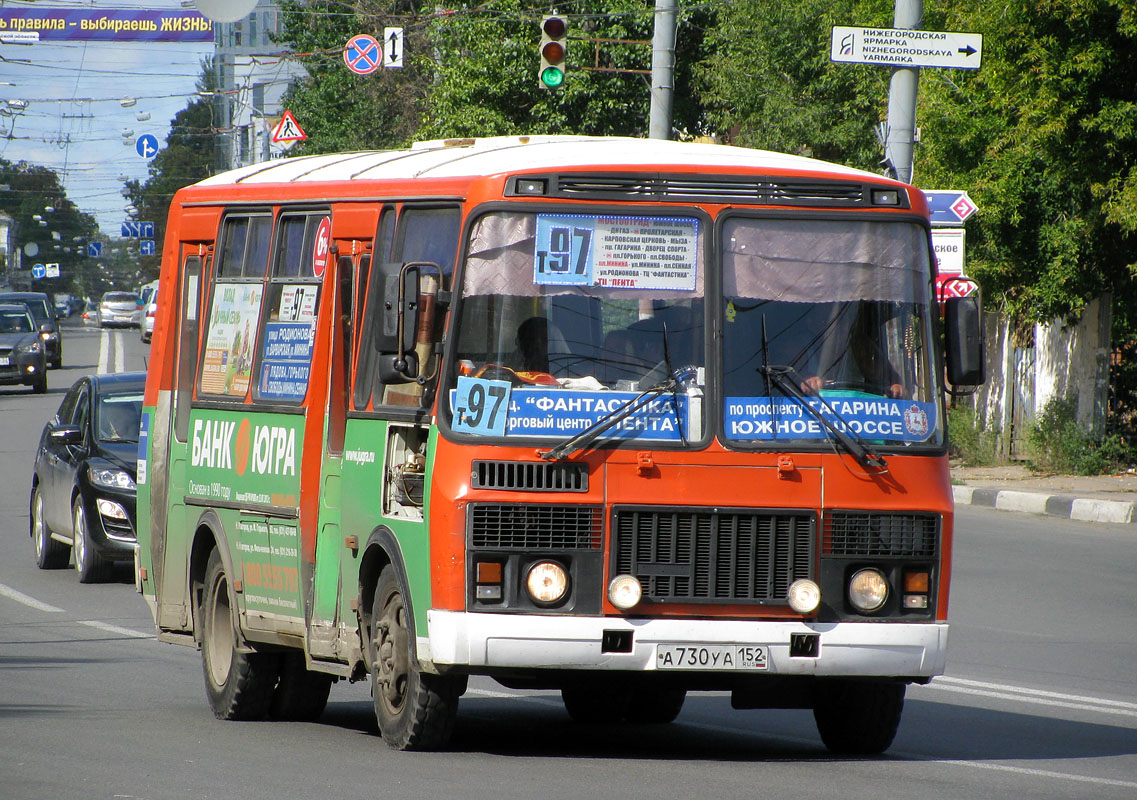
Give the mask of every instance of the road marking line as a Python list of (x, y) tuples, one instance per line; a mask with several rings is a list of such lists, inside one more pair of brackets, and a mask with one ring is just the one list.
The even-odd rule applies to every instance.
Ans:
[(1105, 705), (1122, 707), (1137, 710), (1137, 703), (1131, 703), (1087, 696), (1061, 693), (1039, 689), (978, 681), (945, 675), (934, 678), (933, 684), (943, 682), (974, 687), (995, 689), (1010, 692), (1066, 700), (1090, 703), (1099, 703)]
[(109, 334), (105, 329), (100, 332), (100, 345), (97, 369), (97, 373), (106, 373), (108, 368), (109, 352), (108, 341), (109, 343)]
[(79, 624), (91, 627), (105, 632), (137, 638), (155, 638), (154, 634), (142, 632), (127, 628), (96, 620), (78, 620)]
[(124, 347), (124, 338), (121, 333), (114, 336), (115, 350), (115, 367), (114, 372), (119, 373), (126, 371), (126, 363)]
[(50, 605), (3, 584), (0, 584), (0, 594), (29, 607), (42, 611), (53, 613), (62, 613), (64, 609)]
[(1048, 778), (1115, 787), (1130, 788), (1137, 788), (1137, 782), (1119, 780), (1030, 768), (968, 760), (944, 759), (908, 754), (895, 754), (918, 762), (951, 765), (1005, 772), (1035, 777)]
[[(1132, 717), (1137, 718), (1137, 705), (1123, 702), (1076, 695), (1070, 695), (1018, 687), (941, 677), (924, 687), (935, 690), (960, 693), (974, 696), (989, 697), (1017, 702)], [(994, 687), (989, 689), (977, 687)]]

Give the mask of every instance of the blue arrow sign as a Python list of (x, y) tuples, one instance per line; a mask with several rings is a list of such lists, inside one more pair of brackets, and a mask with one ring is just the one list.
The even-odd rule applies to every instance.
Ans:
[(46, 275), (46, 265), (42, 263), (33, 264), (32, 271), (32, 275), (33, 279), (43, 279)]
[(924, 190), (931, 211), (930, 220), (932, 225), (945, 225), (958, 226), (965, 220), (977, 211), (977, 206), (969, 197), (966, 191), (952, 190)]
[(141, 158), (149, 159), (158, 153), (158, 142), (157, 137), (152, 134), (141, 134), (136, 141), (136, 151)]
[(142, 221), (138, 223), (139, 227), (139, 234), (142, 238), (153, 239), (155, 235), (155, 223), (151, 221)]
[(89, 242), (87, 248), (87, 253), (89, 257), (96, 258), (100, 258), (102, 254), (102, 242)]
[(139, 221), (129, 220), (121, 222), (120, 235), (124, 238), (135, 238), (141, 236), (141, 227)]
[(140, 250), (140, 254), (144, 256), (151, 256), (155, 254), (155, 242), (150, 239), (142, 239), (139, 244)]

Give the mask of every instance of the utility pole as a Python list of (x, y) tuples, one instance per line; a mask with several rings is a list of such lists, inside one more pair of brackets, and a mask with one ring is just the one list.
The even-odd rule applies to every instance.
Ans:
[[(887, 124), (885, 136), (885, 162), (895, 178), (906, 183), (912, 183), (913, 161), (913, 144), (915, 137), (915, 119), (919, 68), (895, 67), (890, 82)], [(916, 29), (921, 25), (923, 0), (895, 0), (894, 11), (894, 29)]]
[(655, 0), (654, 24), (652, 46), (651, 92), (650, 99), (649, 137), (655, 139), (671, 139), (672, 125), (676, 23), (676, 0)]

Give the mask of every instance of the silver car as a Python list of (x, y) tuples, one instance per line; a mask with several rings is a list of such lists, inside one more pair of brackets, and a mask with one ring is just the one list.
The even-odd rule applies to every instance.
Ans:
[(99, 305), (98, 314), (99, 327), (118, 326), (131, 327), (139, 324), (136, 314), (139, 308), (139, 295), (129, 292), (112, 291), (104, 294)]

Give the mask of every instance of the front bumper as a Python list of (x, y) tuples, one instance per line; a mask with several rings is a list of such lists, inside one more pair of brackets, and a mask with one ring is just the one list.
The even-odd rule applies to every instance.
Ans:
[[(768, 652), (768, 670), (746, 674), (930, 678), (943, 673), (946, 661), (948, 623), (841, 622), (837, 623), (670, 619), (641, 619), (484, 614), (432, 610), (428, 612), (428, 636), (417, 638), (419, 659), (441, 666), (462, 666), (480, 670), (534, 668), (655, 672), (658, 644), (764, 645)], [(633, 647), (628, 653), (602, 653), (601, 642), (604, 631), (632, 631)], [(819, 634), (818, 657), (790, 657), (790, 637), (795, 634)]]

